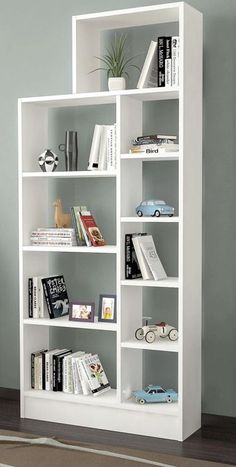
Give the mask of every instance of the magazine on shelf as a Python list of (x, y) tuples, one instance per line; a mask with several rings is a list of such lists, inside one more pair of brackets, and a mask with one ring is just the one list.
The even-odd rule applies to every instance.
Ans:
[(104, 370), (102, 366), (101, 362), (97, 354), (90, 356), (84, 357), (81, 361), (84, 371), (86, 375), (89, 386), (93, 395), (96, 396), (105, 392), (111, 388)]

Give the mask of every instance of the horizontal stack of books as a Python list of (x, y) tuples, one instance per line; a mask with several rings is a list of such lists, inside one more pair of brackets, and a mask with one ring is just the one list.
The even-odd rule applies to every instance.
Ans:
[(125, 278), (131, 280), (129, 279), (134, 279), (141, 278), (145, 280), (157, 280), (166, 279), (167, 275), (159, 257), (156, 250), (152, 235), (148, 235), (147, 233), (131, 233), (125, 235)]
[(67, 315), (69, 312), (69, 302), (66, 284), (63, 275), (56, 275), (48, 277), (45, 275), (43, 276), (36, 276), (28, 278), (28, 314), (29, 318), (39, 319), (49, 317), (52, 319)]
[(90, 153), (88, 166), (88, 170), (99, 170), (106, 171), (104, 170), (113, 171), (116, 169), (116, 124), (110, 125), (102, 125), (96, 124), (94, 130)]
[(62, 392), (69, 394), (77, 394), (98, 396), (111, 388), (100, 360), (97, 354), (86, 353), (83, 351), (78, 351), (74, 353), (69, 349), (58, 349), (48, 350), (42, 349), (31, 354), (31, 385), (32, 389), (49, 391)]
[(90, 211), (88, 211), (86, 206), (75, 206), (71, 208), (72, 216), (72, 220), (75, 228), (75, 232), (77, 245), (82, 246), (84, 245), (89, 246), (94, 246), (96, 247), (105, 245), (105, 241), (102, 235), (100, 230), (97, 225), (95, 220)]
[(137, 86), (137, 88), (158, 87), (167, 87), (165, 88), (176, 87), (179, 85), (179, 36), (161, 36), (155, 41), (151, 41), (147, 55), (143, 66)]
[(37, 228), (37, 230), (32, 231), (30, 239), (32, 245), (35, 246), (75, 246), (76, 244), (75, 230), (72, 228)]
[(138, 136), (136, 139), (132, 140), (132, 145), (128, 152), (131, 154), (142, 154), (151, 156), (160, 154), (164, 154), (170, 152), (178, 152), (179, 146), (177, 143), (177, 137), (170, 135), (161, 135), (156, 134), (152, 135)]

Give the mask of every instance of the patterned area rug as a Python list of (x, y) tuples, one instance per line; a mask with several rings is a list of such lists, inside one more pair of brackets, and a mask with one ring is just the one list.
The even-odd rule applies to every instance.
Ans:
[(168, 467), (211, 467), (226, 466), (226, 464), (222, 464), (179, 457), (150, 452), (115, 447), (80, 443), (70, 443), (67, 441), (61, 441), (51, 438), (37, 438), (27, 434), (0, 430), (0, 467), (86, 467), (147, 467), (151, 466)]

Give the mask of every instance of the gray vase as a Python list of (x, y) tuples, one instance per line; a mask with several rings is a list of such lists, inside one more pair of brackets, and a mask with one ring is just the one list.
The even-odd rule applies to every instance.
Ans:
[(59, 150), (64, 152), (65, 158), (65, 163), (66, 171), (78, 171), (78, 136), (77, 131), (66, 130), (65, 135), (65, 143), (59, 145)]

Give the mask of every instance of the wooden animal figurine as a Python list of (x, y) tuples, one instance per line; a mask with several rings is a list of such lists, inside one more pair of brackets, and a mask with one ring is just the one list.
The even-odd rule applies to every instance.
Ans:
[(55, 208), (55, 216), (54, 214), (55, 226), (58, 228), (69, 228), (71, 225), (71, 215), (68, 213), (64, 213), (63, 211), (62, 204), (60, 199), (57, 199), (53, 204), (53, 205)]

